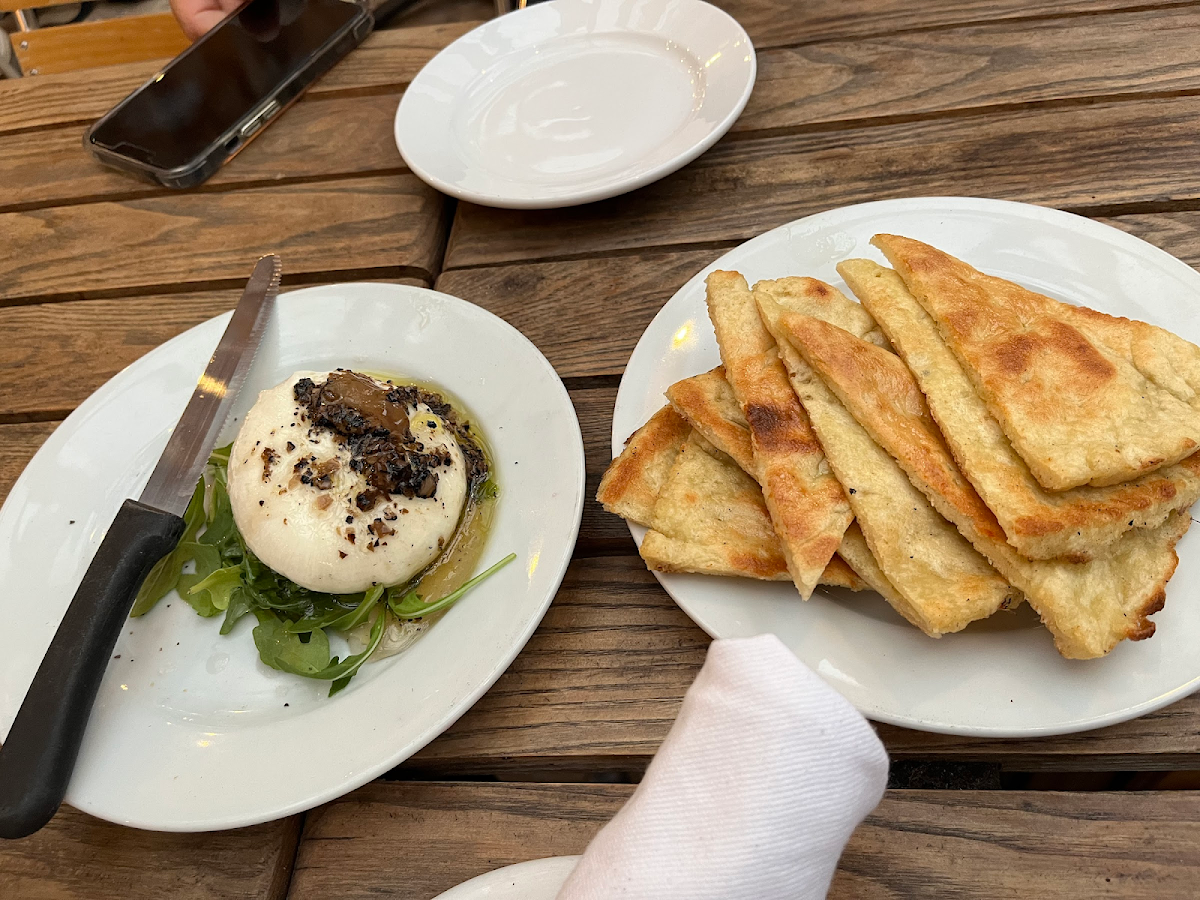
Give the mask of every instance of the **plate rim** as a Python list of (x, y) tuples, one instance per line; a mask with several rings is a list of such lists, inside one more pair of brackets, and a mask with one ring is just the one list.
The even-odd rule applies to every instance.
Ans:
[[(482, 206), (504, 209), (551, 209), (572, 207), (615, 197), (646, 186), (669, 175), (697, 159), (726, 134), (742, 113), (753, 91), (757, 77), (757, 53), (749, 36), (740, 22), (724, 10), (705, 0), (674, 0), (687, 5), (704, 7), (719, 20), (724, 19), (746, 44), (749, 57), (748, 77), (737, 102), (707, 134), (684, 152), (634, 177), (610, 180), (607, 184), (581, 191), (568, 192), (550, 199), (476, 191), (464, 188), (439, 176), (406, 153), (402, 133), (406, 101), (428, 68), (459, 45), (499, 27), (498, 23), (517, 15), (536, 14), (535, 10), (560, 4), (574, 3), (578, 0), (549, 0), (489, 20), (454, 40), (426, 63), (409, 84), (399, 102), (393, 121), (393, 137), (403, 161), (413, 174), (442, 193)], [(586, 0), (590, 3), (628, 3), (632, 0)], [(644, 34), (648, 32), (629, 30), (630, 34)]]
[[(453, 295), (420, 286), (379, 282), (344, 282), (302, 287), (280, 293), (274, 317), (279, 317), (289, 303), (309, 301), (347, 289), (368, 291), (372, 296), (367, 301), (378, 301), (378, 293), (424, 297), (507, 332), (533, 354), (530, 358), (550, 376), (561, 412), (571, 414), (562, 418), (570, 445), (570, 460), (579, 476), (570, 482), (573, 490), (572, 508), (567, 520), (573, 524), (565, 538), (557, 572), (549, 579), (545, 593), (524, 627), (505, 650), (497, 656), (489, 674), (447, 706), (438, 722), (399, 745), (399, 749), (349, 775), (331, 779), (328, 786), (269, 809), (186, 821), (157, 820), (152, 816), (107, 815), (104, 807), (77, 796), (77, 790), (69, 784), (64, 803), (106, 821), (150, 831), (184, 833), (226, 830), (274, 821), (334, 800), (364, 785), (414, 755), (444, 733), (494, 685), (522, 651), (541, 622), (557, 594), (572, 559), (586, 499), (586, 458), (579, 418), (564, 382), (547, 358), (526, 335), (495, 313)], [(34, 482), (35, 464), (41, 456), (50, 457), (59, 446), (66, 445), (79, 424), (109, 400), (107, 396), (130, 378), (144, 377), (140, 369), (153, 369), (157, 361), (184, 343), (195, 341), (200, 333), (209, 329), (214, 347), (232, 310), (202, 321), (149, 350), (96, 388), (50, 434), (22, 470), (0, 510), (0, 522), (21, 513), (8, 502)], [(205, 361), (197, 357), (198, 375)]]
[[(1088, 217), (1051, 207), (1004, 199), (950, 195), (927, 195), (860, 202), (824, 209), (781, 224), (726, 250), (692, 276), (666, 301), (645, 328), (630, 355), (630, 360), (648, 351), (651, 332), (673, 302), (696, 289), (711, 271), (728, 264), (726, 260), (778, 239), (797, 227), (820, 224), (824, 220), (855, 213), (914, 212), (914, 208), (929, 207), (929, 212), (980, 212), (990, 209), (1044, 222), (1061, 223), (1077, 232), (1152, 257), (1167, 270), (1192, 283), (1200, 296), (1200, 272), (1170, 253), (1134, 235)], [(1106, 714), (1063, 723), (1020, 727), (964, 725), (898, 715), (880, 706), (865, 710), (859, 702), (851, 701), (862, 714), (873, 721), (923, 732), (969, 737), (1014, 739), (1048, 737), (1081, 733), (1131, 721), (1175, 703), (1200, 690), (1200, 673), (1188, 682), (1136, 704)], [(629, 435), (620, 435), (616, 426), (623, 409), (640, 404), (644, 391), (639, 395), (628, 380), (630, 367), (627, 362), (614, 404), (611, 452), (615, 459)], [(670, 584), (671, 574), (650, 570), (673, 601), (699, 628), (715, 640), (722, 636), (707, 622), (699, 619), (676, 596)], [(627, 521), (631, 535), (639, 547), (646, 528)]]

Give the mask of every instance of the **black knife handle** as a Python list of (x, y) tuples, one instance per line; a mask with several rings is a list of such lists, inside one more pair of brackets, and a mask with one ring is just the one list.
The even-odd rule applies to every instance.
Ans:
[(101, 544), (63, 618), (26, 695), (6, 740), (0, 748), (0, 838), (20, 838), (36, 832), (52, 818), (65, 796), (98, 687), (139, 587), (155, 563), (174, 548), (185, 527), (183, 519), (132, 500), (126, 500)]

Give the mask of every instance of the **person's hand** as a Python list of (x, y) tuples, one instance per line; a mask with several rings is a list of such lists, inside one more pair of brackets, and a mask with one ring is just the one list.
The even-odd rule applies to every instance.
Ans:
[(171, 8), (183, 31), (193, 41), (200, 37), (230, 14), (245, 4), (246, 0), (170, 0)]

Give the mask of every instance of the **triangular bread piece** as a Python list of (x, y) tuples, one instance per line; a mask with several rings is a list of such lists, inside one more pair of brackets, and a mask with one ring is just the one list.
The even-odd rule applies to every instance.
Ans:
[(715, 447), (728, 455), (747, 473), (756, 472), (755, 468), (749, 428), (736, 397), (725, 376), (724, 368), (719, 366), (708, 372), (676, 382), (667, 389), (666, 396), (672, 407), (690, 423), (692, 427)]
[[(1000, 575), (926, 499), (886, 451), (880, 447), (794, 349), (782, 324), (794, 317), (813, 322), (812, 318), (787, 312), (766, 292), (756, 294), (764, 322), (780, 340), (780, 351), (794, 389), (804, 405), (834, 473), (846, 489), (857, 522), (879, 566), (895, 594), (883, 594), (902, 615), (931, 637), (961, 630), (970, 623), (1016, 603), (1018, 594)], [(838, 292), (836, 305), (852, 303)], [(882, 354), (889, 351), (858, 341)]]
[[(1014, 447), (1044, 488), (1059, 491), (1087, 484), (1100, 486), (1120, 483), (1179, 461), (1200, 449), (1200, 397), (1175, 373), (1164, 379), (1153, 365), (1138, 366), (1139, 357), (1130, 359), (1080, 329), (1081, 314), (1065, 304), (1005, 280), (985, 274), (935, 248), (910, 238), (881, 234), (873, 239), (931, 317)], [(1162, 338), (1164, 355), (1177, 348), (1179, 339)], [(1142, 358), (1152, 356), (1156, 339), (1149, 337)]]
[(942, 339), (935, 324), (895, 272), (866, 259), (844, 261), (837, 269), (878, 322), (917, 380), (961, 470), (997, 518), (1011, 544), (1024, 556), (1040, 559), (1060, 557), (1082, 562), (1102, 553), (1129, 529), (1159, 526), (1173, 510), (1188, 508), (1200, 497), (1200, 455), (1195, 454), (1178, 463), (1126, 483), (1104, 487), (1081, 487), (1061, 492), (1047, 492), (1033, 476), (975, 390), (967, 374)]
[(597, 493), (597, 499), (607, 511), (644, 526), (649, 526), (658, 496), (679, 451), (691, 432), (691, 426), (669, 406), (664, 406), (628, 439), (622, 453), (612, 461), (602, 478)]
[[(639, 552), (650, 568), (666, 572), (686, 572), (785, 581), (791, 580), (782, 548), (773, 527), (759, 485), (723, 454), (714, 455), (706, 449), (703, 439), (694, 434), (681, 446), (656, 502), (651, 527), (644, 538)], [(862, 591), (867, 586), (836, 554), (825, 568), (820, 583)]]
[(955, 523), (966, 538), (1015, 586), (1020, 589), (1052, 633), (1060, 653), (1070, 658), (1090, 658), (1104, 655), (1121, 640), (1150, 637), (1155, 627), (1146, 617), (1162, 607), (1165, 585), (1178, 563), (1174, 547), (1190, 522), (1186, 513), (1173, 513), (1161, 527), (1128, 532), (1100, 559), (1078, 565), (1063, 561), (1032, 561), (1021, 556), (1007, 543), (996, 520), (959, 472), (925, 406), (925, 399), (907, 366), (898, 357), (812, 317), (785, 316), (780, 326), (797, 350), (877, 442), (894, 458), (940, 513)]
[(753, 296), (740, 273), (715, 270), (707, 279), (707, 302), (727, 376), (749, 426), (756, 472), (776, 531), (780, 538), (793, 580), (802, 597), (808, 599), (853, 517), (843, 489), (829, 470), (805, 412), (790, 387), (773, 340), (761, 322)]
[[(750, 520), (755, 515), (768, 523), (766, 545), (751, 544), (751, 554), (759, 558), (774, 556), (783, 559), (777, 538), (771, 528), (760, 489), (752, 479), (738, 471), (736, 464), (718, 449), (711, 447), (668, 407), (664, 407), (628, 439), (624, 450), (612, 463), (602, 479), (597, 497), (608, 510), (643, 525), (649, 526), (684, 445), (690, 443), (705, 449), (727, 469), (733, 469), (741, 478), (735, 478), (725, 471), (715, 469), (714, 485), (733, 482), (742, 489), (747, 481), (753, 487), (743, 504), (755, 507), (749, 512), (736, 513), (734, 519)], [(653, 567), (671, 571), (705, 571), (694, 568), (713, 555), (713, 548), (690, 548), (685, 540), (659, 549), (662, 565)], [(865, 590), (865, 585), (843, 560), (835, 555), (822, 573), (820, 584), (857, 590)], [(712, 500), (716, 487), (710, 487), (702, 502), (692, 498), (686, 502), (717, 508), (707, 536), (716, 547), (737, 543), (739, 536), (722, 531), (720, 500)], [(738, 570), (733, 558), (726, 556), (727, 574), (758, 578), (759, 563)], [(726, 492), (725, 501), (737, 507), (740, 494)], [(777, 580), (791, 580), (784, 565)], [(681, 488), (685, 481), (676, 481)]]

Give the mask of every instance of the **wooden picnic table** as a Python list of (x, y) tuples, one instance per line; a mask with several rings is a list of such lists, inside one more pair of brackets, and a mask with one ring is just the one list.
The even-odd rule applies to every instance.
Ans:
[[(709, 640), (670, 600), (638, 558), (625, 526), (590, 500), (609, 455), (610, 420), (620, 375), (637, 339), (658, 309), (690, 276), (733, 245), (798, 216), (862, 200), (946, 194), (1007, 198), (1068, 209), (1140, 235), (1194, 266), (1200, 253), (1200, 1), (1122, 0), (717, 0), (746, 26), (759, 52), (759, 83), (733, 132), (697, 161), (657, 184), (616, 199), (563, 211), (513, 212), (452, 202), (407, 172), (392, 140), (392, 116), (406, 84), (437, 50), (472, 26), (463, 23), (377, 32), (210, 182), (195, 191), (167, 191), (101, 168), (80, 147), (83, 128), (157, 68), (147, 63), (0, 83), (0, 495), (63, 417), (121, 368), (180, 331), (232, 307), (255, 257), (270, 250), (284, 256), (286, 287), (363, 279), (432, 286), (493, 310), (527, 334), (554, 364), (571, 393), (585, 437), (589, 498), (573, 562), (543, 624), (503, 678), (445, 734), (388, 776), (319, 809), (254, 828), (202, 835), (154, 834), (115, 826), (66, 808), (36, 837), (0, 846), (0, 896), (7, 898), (426, 898), (501, 864), (579, 851), (628, 795), (665, 734), (703, 658)], [(1035, 740), (974, 740), (878, 726), (893, 759), (893, 790), (852, 839), (835, 880), (833, 898), (989, 898), (1017, 896), (1195, 897), (1200, 883), (1200, 791), (1200, 700), (1200, 695), (1129, 723), (1088, 733)]]

